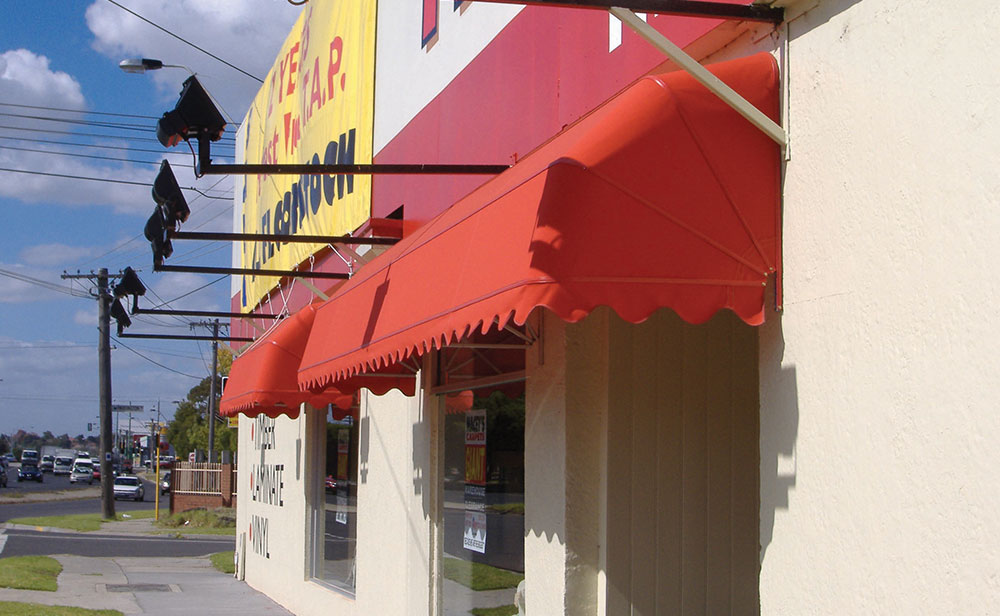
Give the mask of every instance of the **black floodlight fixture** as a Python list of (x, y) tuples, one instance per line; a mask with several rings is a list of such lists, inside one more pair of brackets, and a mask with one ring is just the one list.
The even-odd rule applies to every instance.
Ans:
[(152, 198), (162, 210), (166, 226), (174, 231), (178, 222), (184, 223), (190, 215), (190, 209), (167, 160), (163, 160), (158, 174), (153, 184), (152, 191)]
[(110, 316), (116, 320), (117, 324), (117, 332), (119, 337), (123, 334), (123, 330), (131, 325), (131, 320), (129, 317), (127, 312), (121, 303), (119, 299), (115, 299), (110, 306)]
[(167, 235), (167, 227), (164, 222), (163, 215), (161, 208), (157, 207), (147, 222), (144, 229), (144, 235), (151, 245), (153, 256), (154, 267), (158, 267), (162, 265), (164, 259), (169, 258), (173, 251), (172, 245)]
[(130, 267), (126, 267), (122, 274), (120, 281), (114, 288), (114, 297), (119, 298), (131, 295), (133, 298), (132, 314), (136, 314), (138, 309), (138, 297), (144, 295), (146, 291), (145, 287), (139, 279), (135, 271)]
[(208, 94), (195, 77), (191, 76), (185, 81), (177, 104), (173, 110), (165, 113), (157, 123), (157, 138), (164, 147), (176, 146), (182, 140), (187, 141), (191, 136), (201, 139), (206, 136), (210, 141), (218, 141), (223, 133), (226, 123), (222, 116), (215, 106)]

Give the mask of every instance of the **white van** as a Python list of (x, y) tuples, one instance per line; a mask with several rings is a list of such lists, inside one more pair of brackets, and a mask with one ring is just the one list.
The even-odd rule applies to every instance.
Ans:
[(37, 450), (29, 449), (22, 450), (21, 459), (22, 464), (27, 463), (32, 464), (37, 466), (39, 463), (39, 454)]
[(73, 463), (73, 459), (65, 456), (57, 456), (53, 463), (53, 475), (68, 475), (71, 471)]

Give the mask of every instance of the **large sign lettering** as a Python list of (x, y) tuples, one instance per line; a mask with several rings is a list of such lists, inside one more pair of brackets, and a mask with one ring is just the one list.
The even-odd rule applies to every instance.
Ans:
[[(247, 163), (273, 164), (284, 163), (340, 164), (370, 163), (372, 158), (375, 34), (375, 0), (354, 0), (350, 2), (310, 3), (303, 11), (253, 103), (238, 135)], [(242, 185), (242, 225), (244, 232), (287, 235), (340, 235), (358, 228), (370, 214), (371, 176), (256, 175), (246, 177)], [(275, 242), (243, 242), (240, 261), (245, 268), (289, 270), (305, 262), (324, 245)], [(247, 312), (279, 282), (275, 277), (244, 276), (242, 286), (242, 307)]]

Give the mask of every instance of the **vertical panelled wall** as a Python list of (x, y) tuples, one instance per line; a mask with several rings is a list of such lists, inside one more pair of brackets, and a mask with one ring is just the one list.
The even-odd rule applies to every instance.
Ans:
[(662, 309), (645, 322), (634, 326), (612, 316), (609, 321), (609, 373), (607, 490), (606, 597), (608, 614), (756, 614), (759, 609), (758, 591), (759, 413), (757, 355), (757, 331), (725, 311), (703, 325), (688, 325), (671, 312)]

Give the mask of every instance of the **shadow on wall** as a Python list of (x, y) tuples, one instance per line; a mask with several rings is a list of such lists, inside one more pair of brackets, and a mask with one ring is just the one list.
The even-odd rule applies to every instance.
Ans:
[(769, 310), (765, 324), (760, 327), (760, 371), (761, 393), (760, 421), (760, 560), (763, 564), (766, 551), (773, 538), (776, 510), (790, 508), (790, 493), (796, 485), (797, 463), (797, 439), (799, 420), (798, 393), (795, 366), (781, 366), (784, 350), (784, 341), (781, 326), (781, 316)]

